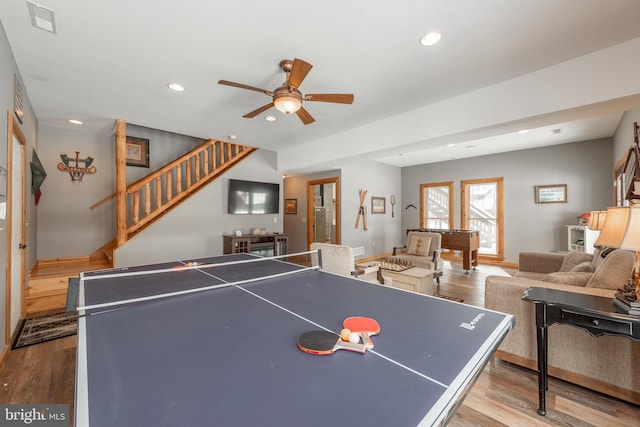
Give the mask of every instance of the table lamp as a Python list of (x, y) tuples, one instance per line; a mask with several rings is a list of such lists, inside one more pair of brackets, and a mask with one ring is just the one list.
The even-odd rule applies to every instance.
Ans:
[(604, 225), (606, 217), (607, 211), (602, 210), (598, 211), (591, 211), (588, 226), (589, 229), (593, 230), (597, 230), (601, 231)]
[(635, 289), (636, 301), (640, 301), (640, 205), (635, 206), (615, 207), (608, 208), (606, 214), (606, 218), (600, 234), (594, 245), (633, 251), (634, 253), (634, 267), (632, 275), (633, 285)]

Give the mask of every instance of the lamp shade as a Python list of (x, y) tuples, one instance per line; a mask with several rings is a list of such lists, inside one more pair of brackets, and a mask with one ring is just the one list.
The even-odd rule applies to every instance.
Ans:
[(640, 251), (640, 206), (628, 206), (624, 207), (613, 207), (607, 209), (604, 225), (599, 236), (594, 245), (605, 247), (636, 251)]
[(605, 220), (607, 212), (605, 211), (592, 211), (590, 215), (589, 224), (588, 223), (588, 228), (592, 230), (602, 230)]

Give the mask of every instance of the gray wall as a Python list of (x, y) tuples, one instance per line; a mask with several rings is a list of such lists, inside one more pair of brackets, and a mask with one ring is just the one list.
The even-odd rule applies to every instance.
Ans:
[[(48, 175), (42, 186), (42, 196), (38, 205), (39, 218), (38, 229), (38, 259), (46, 259), (63, 257), (86, 256), (116, 237), (115, 210), (115, 198), (91, 210), (90, 206), (115, 192), (115, 137), (110, 134), (102, 134), (83, 131), (81, 126), (76, 129), (62, 128), (42, 124), (38, 127), (40, 144), (39, 157)], [(150, 148), (149, 168), (128, 166), (126, 170), (126, 182), (132, 183), (201, 144), (202, 140), (195, 138), (127, 124), (127, 135), (148, 139)], [(97, 170), (95, 174), (85, 174), (81, 182), (71, 180), (69, 173), (60, 171), (55, 167), (61, 162), (60, 153), (75, 157), (75, 151), (79, 151), (79, 158), (94, 157), (93, 165)]]
[[(454, 181), (454, 202), (455, 228), (460, 228), (460, 180), (504, 177), (504, 210), (505, 262), (518, 262), (518, 252), (526, 250), (541, 251), (567, 250), (567, 230), (565, 225), (577, 224), (577, 217), (583, 213), (606, 208), (612, 202), (612, 159), (613, 147), (611, 139), (602, 139), (542, 148), (518, 151), (494, 155), (407, 167), (402, 169), (403, 205), (411, 204), (420, 207), (419, 184), (424, 183), (446, 181)], [(534, 199), (534, 185), (568, 184), (568, 202), (555, 204), (535, 204)], [(402, 229), (418, 227), (420, 223), (419, 210), (403, 210)]]
[[(290, 235), (291, 248), (297, 252), (307, 250), (307, 226), (306, 185), (307, 181), (339, 176), (340, 180), (341, 232), (340, 240), (341, 244), (353, 247), (364, 247), (364, 253), (361, 257), (369, 257), (391, 252), (394, 245), (400, 244), (400, 208), (402, 204), (400, 174), (400, 168), (382, 164), (378, 162), (363, 160), (342, 165), (339, 169), (313, 174), (288, 177), (285, 180), (285, 198), (298, 198), (298, 213), (285, 215), (284, 231)], [(359, 188), (368, 190), (366, 201), (368, 230), (363, 230), (362, 222), (357, 230), (355, 224), (359, 207)], [(386, 198), (386, 214), (371, 214), (371, 196)], [(391, 216), (390, 194), (396, 194), (395, 216)]]
[[(31, 175), (29, 165), (33, 150), (36, 146), (37, 136), (37, 122), (28, 95), (28, 88), (25, 88), (25, 92), (23, 108), (24, 115), (23, 124), (19, 124), (14, 113), (14, 73), (20, 76), (1, 22), (0, 23), (0, 132), (0, 166), (7, 170), (7, 110), (14, 118), (14, 125), (20, 127), (27, 141), (25, 152), (26, 156), (26, 162), (23, 166), (26, 170), (27, 181), (26, 196), (27, 235), (26, 244), (26, 266), (27, 270), (35, 263), (37, 256), (37, 218), (34, 200), (30, 190), (31, 186)], [(6, 278), (6, 265), (5, 261), (7, 255), (5, 221), (0, 221), (0, 257), (0, 277)], [(4, 331), (6, 327), (6, 294), (3, 290), (0, 294), (0, 331)], [(6, 188), (0, 189), (1, 194), (6, 194)]]

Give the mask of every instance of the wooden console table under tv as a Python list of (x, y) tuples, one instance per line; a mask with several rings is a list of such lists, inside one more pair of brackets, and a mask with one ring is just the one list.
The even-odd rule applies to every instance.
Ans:
[(275, 256), (286, 255), (288, 252), (288, 235), (280, 233), (274, 233), (270, 234), (262, 234), (232, 235), (223, 235), (223, 254), (246, 253), (252, 253), (263, 256)]
[(463, 257), (463, 267), (467, 273), (478, 265), (479, 231), (475, 230), (437, 229), (428, 229), (423, 228), (419, 229), (408, 229), (407, 233), (412, 231), (421, 232), (432, 232), (442, 234), (441, 248), (445, 249), (462, 251)]

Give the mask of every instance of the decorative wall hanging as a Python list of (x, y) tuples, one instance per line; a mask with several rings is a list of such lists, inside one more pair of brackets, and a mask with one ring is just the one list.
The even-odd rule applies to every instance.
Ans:
[(567, 184), (560, 184), (558, 185), (553, 185), (535, 186), (535, 203), (567, 203)]
[(129, 166), (149, 167), (149, 140), (141, 138), (126, 136), (126, 165)]
[(392, 219), (394, 216), (394, 208), (396, 201), (396, 199), (394, 194), (391, 194), (390, 199), (391, 208), (392, 208), (391, 213)]
[(371, 197), (371, 213), (374, 214), (385, 214), (386, 212), (386, 199), (383, 197)]
[(35, 197), (35, 204), (37, 205), (41, 196), (41, 191), (40, 187), (45, 179), (47, 175), (45, 171), (35, 150), (35, 148), (32, 153), (32, 160), (30, 163), (31, 172), (32, 176), (32, 186), (31, 184), (32, 193)]
[(293, 198), (289, 199), (285, 199), (285, 214), (297, 214), (297, 200), (296, 198)]
[(360, 204), (357, 218), (355, 226), (356, 230), (359, 226), (361, 218), (362, 219), (363, 227), (364, 231), (368, 230), (366, 220), (366, 210), (365, 205), (367, 190), (359, 189), (359, 200)]
[(97, 170), (95, 166), (91, 166), (94, 160), (91, 156), (83, 159), (79, 158), (79, 151), (75, 151), (75, 158), (68, 157), (65, 153), (61, 153), (60, 155), (62, 162), (57, 165), (58, 170), (70, 173), (72, 182), (78, 181), (81, 182), (84, 174), (94, 174)]

